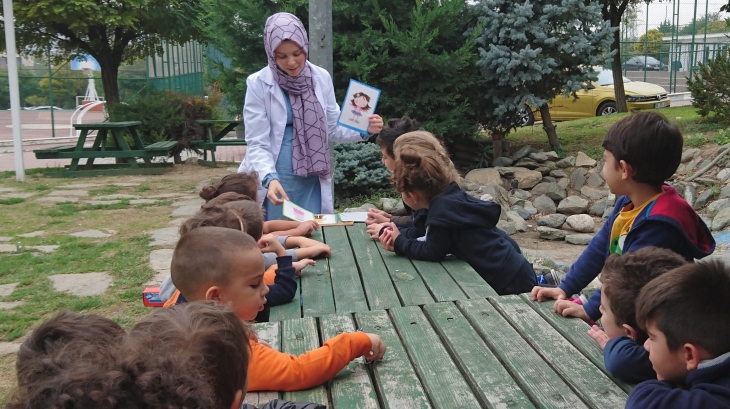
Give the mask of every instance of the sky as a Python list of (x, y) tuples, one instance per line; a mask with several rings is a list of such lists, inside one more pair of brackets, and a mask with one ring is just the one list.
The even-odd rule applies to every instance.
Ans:
[[(665, 20), (673, 21), (673, 1), (654, 2), (648, 4), (648, 27), (650, 30), (659, 26)], [(679, 2), (679, 26), (690, 24), (694, 16), (695, 0), (674, 0), (675, 2)], [(711, 13), (719, 12), (721, 6), (728, 3), (727, 1), (715, 0), (697, 0), (697, 19), (699, 20), (705, 15), (707, 10)], [(647, 17), (647, 3), (641, 2), (638, 7), (638, 30), (640, 34), (644, 34)], [(720, 14), (725, 18), (730, 18), (730, 13), (724, 12)]]

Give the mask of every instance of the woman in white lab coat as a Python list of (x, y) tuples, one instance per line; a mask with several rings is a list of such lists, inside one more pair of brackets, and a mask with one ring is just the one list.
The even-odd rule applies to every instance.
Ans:
[[(328, 141), (343, 143), (367, 140), (369, 136), (337, 125), (340, 109), (336, 101), (331, 77), (327, 71), (307, 61), (308, 47), (307, 34), (300, 20), (294, 15), (287, 13), (277, 13), (267, 19), (264, 34), (264, 41), (269, 65), (248, 77), (244, 111), (245, 138), (248, 146), (246, 155), (239, 168), (239, 172), (257, 171), (261, 182), (259, 197), (266, 209), (266, 220), (272, 220), (281, 218), (281, 204), (284, 199), (288, 199), (314, 213), (333, 213), (333, 195), (331, 187), (332, 170), (330, 164)], [(383, 123), (381, 116), (370, 115), (368, 133), (377, 133), (382, 129)]]

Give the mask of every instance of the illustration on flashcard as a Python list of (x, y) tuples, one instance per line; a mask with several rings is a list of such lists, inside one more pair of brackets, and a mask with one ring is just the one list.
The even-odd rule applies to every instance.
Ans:
[(360, 118), (364, 116), (367, 118), (367, 113), (371, 108), (369, 104), (370, 102), (370, 96), (362, 92), (358, 92), (353, 95), (351, 100), (350, 100), (352, 116), (351, 120), (356, 123), (360, 123)]

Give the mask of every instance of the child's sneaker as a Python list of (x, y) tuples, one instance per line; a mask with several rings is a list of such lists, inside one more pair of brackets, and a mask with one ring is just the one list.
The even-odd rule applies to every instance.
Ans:
[(561, 280), (556, 271), (552, 269), (550, 271), (542, 275), (537, 276), (538, 285), (543, 284), (551, 285), (556, 286), (560, 284)]

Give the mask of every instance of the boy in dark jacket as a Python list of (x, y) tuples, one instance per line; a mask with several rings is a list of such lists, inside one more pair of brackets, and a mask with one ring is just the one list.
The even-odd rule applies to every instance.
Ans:
[(649, 359), (649, 352), (642, 346), (647, 338), (646, 332), (640, 329), (636, 322), (636, 301), (642, 288), (653, 279), (671, 270), (683, 266), (686, 262), (683, 258), (670, 250), (653, 247), (645, 247), (634, 252), (627, 253), (621, 256), (614, 254), (607, 259), (601, 274), (602, 289), (600, 310), (602, 314), (601, 322), (603, 330), (594, 325), (588, 333), (603, 348), (606, 367), (613, 376), (625, 382), (636, 383), (657, 378)]
[(603, 141), (604, 153), (603, 176), (612, 193), (620, 196), (611, 215), (569, 271), (558, 288), (535, 287), (532, 291), (532, 299), (540, 301), (545, 297), (560, 300), (554, 304), (554, 310), (562, 315), (578, 317), (588, 321), (600, 318), (600, 290), (595, 292), (584, 306), (565, 300), (567, 296), (580, 292), (599, 274), (608, 256), (612, 254), (621, 254), (648, 246), (654, 246), (671, 250), (690, 261), (702, 258), (714, 252), (715, 242), (709, 230), (690, 205), (670, 186), (663, 183), (675, 173), (681, 159), (683, 138), (678, 128), (657, 112), (642, 112), (625, 117), (612, 126)]
[(681, 408), (702, 409), (717, 409), (730, 408), (730, 296), (730, 269), (720, 260), (712, 260), (707, 262), (691, 263), (671, 271), (653, 280), (642, 289), (637, 306), (637, 323), (648, 332), (649, 339), (644, 343), (658, 379), (640, 383), (631, 393), (626, 404), (627, 409)]

